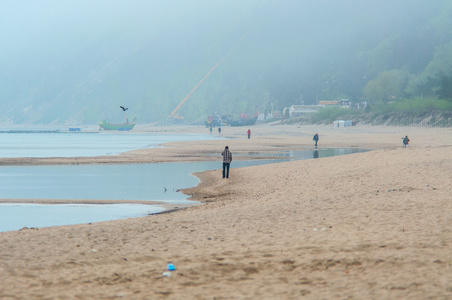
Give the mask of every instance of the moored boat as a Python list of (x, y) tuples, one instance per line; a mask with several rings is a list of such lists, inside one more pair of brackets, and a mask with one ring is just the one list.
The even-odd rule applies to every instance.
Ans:
[(132, 130), (136, 124), (136, 122), (129, 123), (117, 124), (110, 123), (106, 120), (102, 121), (104, 122), (98, 122), (98, 123), (100, 127), (101, 128), (105, 130), (110, 130), (127, 131)]

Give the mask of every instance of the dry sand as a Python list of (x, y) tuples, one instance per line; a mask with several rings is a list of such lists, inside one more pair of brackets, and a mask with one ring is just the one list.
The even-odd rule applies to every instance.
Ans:
[[(241, 153), (275, 151), (313, 147), (312, 135), (317, 131), (320, 136), (319, 147), (360, 147), (378, 149), (365, 153), (236, 169), (232, 161), (231, 179), (221, 179), (221, 170), (198, 173), (202, 184), (184, 192), (205, 203), (170, 213), (139, 218), (81, 225), (34, 229), (0, 233), (0, 299), (326, 299), (452, 299), (452, 129), (437, 129), (357, 126), (352, 128), (333, 129), (328, 126), (284, 126), (271, 124), (251, 127), (253, 137), (246, 139), (246, 128), (223, 128), (223, 134), (233, 139), (196, 142), (173, 143), (165, 148), (127, 153), (117, 157), (63, 160), (0, 161), (4, 164), (151, 162), (206, 159), (206, 154), (219, 153), (227, 142), (237, 160)], [(175, 130), (186, 133), (207, 131), (199, 126)], [(402, 148), (401, 137), (407, 134), (412, 141), (409, 148)], [(164, 277), (169, 261), (177, 267), (175, 271)], [(163, 129), (142, 127), (142, 131), (152, 134)]]

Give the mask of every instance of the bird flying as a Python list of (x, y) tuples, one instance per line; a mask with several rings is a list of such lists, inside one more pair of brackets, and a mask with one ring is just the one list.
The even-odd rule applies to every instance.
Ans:
[(128, 110), (128, 108), (123, 107), (125, 106), (120, 106), (120, 108), (124, 111)]

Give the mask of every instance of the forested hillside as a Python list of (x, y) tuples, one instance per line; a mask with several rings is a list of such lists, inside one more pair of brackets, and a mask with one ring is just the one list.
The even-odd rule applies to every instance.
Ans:
[(315, 1), (220, 0), (168, 1), (44, 1), (6, 3), (0, 13), (0, 81), (0, 124), (90, 124), (106, 119), (122, 121), (123, 115), (118, 105), (129, 106), (128, 116), (144, 123), (165, 119), (210, 70), (214, 69), (181, 108), (180, 114), (190, 121), (215, 112), (237, 116), (242, 112), (253, 113), (270, 109), (280, 110), (295, 103), (313, 104), (320, 100), (348, 98), (355, 102), (365, 100), (371, 104), (402, 99), (426, 98), (452, 100), (452, 2), (448, 0), (344, 1), (323, 0)]

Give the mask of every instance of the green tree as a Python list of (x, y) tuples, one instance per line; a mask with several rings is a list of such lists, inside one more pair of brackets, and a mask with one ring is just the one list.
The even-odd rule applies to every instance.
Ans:
[(433, 58), (421, 73), (412, 77), (407, 87), (406, 92), (412, 96), (422, 95), (426, 97), (435, 96), (444, 97), (442, 95), (438, 94), (440, 90), (445, 93), (447, 89), (447, 82), (451, 75), (452, 63), (452, 42), (438, 48), (435, 53)]
[(364, 88), (363, 93), (366, 100), (371, 103), (374, 103), (382, 101), (385, 102), (395, 99), (403, 97), (403, 91), (407, 81), (407, 73), (399, 70), (392, 70), (383, 72), (376, 78), (368, 82)]
[(452, 100), (452, 77), (450, 76), (443, 75), (441, 78), (440, 82), (440, 86), (437, 92), (437, 94), (439, 98), (448, 100)]

